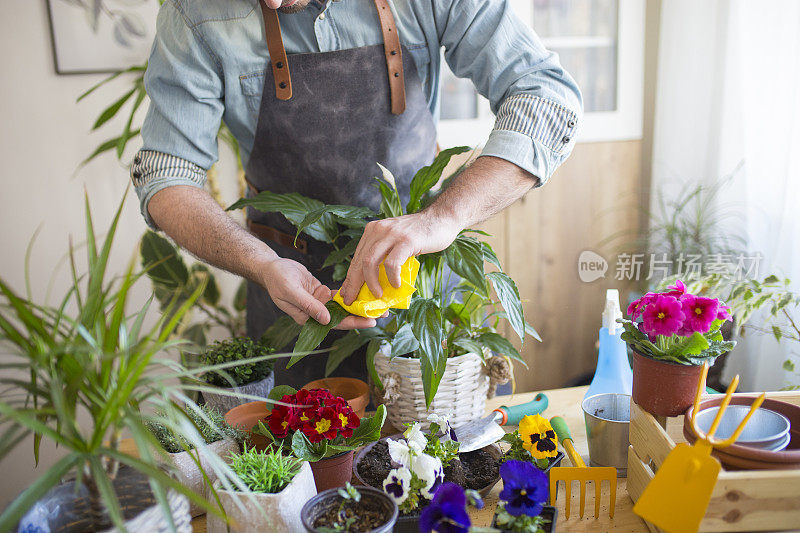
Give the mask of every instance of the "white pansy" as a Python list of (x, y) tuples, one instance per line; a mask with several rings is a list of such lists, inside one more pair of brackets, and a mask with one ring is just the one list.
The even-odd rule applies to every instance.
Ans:
[(391, 470), (383, 483), (384, 492), (392, 498), (398, 506), (400, 505), (408, 498), (412, 475), (408, 468), (403, 467)]
[(446, 433), (450, 430), (450, 425), (449, 420), (451, 417), (450, 413), (443, 415), (432, 413), (426, 418), (429, 422), (437, 424), (439, 426), (440, 430)]
[(426, 436), (422, 433), (421, 428), (421, 423), (416, 422), (404, 432), (404, 436), (409, 444), (410, 445), (416, 444), (419, 449), (423, 450), (427, 445), (427, 440)]
[(388, 450), (390, 456), (393, 461), (407, 468), (411, 466), (412, 457), (417, 454), (417, 450), (413, 448), (409, 447), (408, 443), (404, 440), (397, 440), (387, 439)]
[(424, 487), (420, 491), (423, 496), (428, 499), (432, 499), (436, 491), (444, 479), (443, 466), (440, 459), (426, 454), (421, 454), (412, 458), (411, 471), (421, 480), (425, 483)]

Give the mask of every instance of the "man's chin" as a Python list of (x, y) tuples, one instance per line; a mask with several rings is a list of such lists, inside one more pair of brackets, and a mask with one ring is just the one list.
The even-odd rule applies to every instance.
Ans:
[(290, 5), (280, 7), (278, 10), (283, 13), (288, 14), (296, 13), (304, 10), (309, 4), (310, 0), (297, 0), (296, 2)]

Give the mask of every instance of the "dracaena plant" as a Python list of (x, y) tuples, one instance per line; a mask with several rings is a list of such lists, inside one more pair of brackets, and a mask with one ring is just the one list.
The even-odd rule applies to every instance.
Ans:
[[(384, 343), (391, 347), (391, 357), (403, 356), (420, 358), (426, 404), (430, 406), (443, 375), (447, 358), (472, 352), (484, 357), (487, 349), (522, 362), (518, 349), (497, 330), (501, 320), (506, 320), (522, 342), (527, 334), (539, 339), (538, 334), (525, 320), (519, 292), (512, 278), (503, 271), (499, 259), (489, 244), (479, 238), (488, 234), (475, 230), (465, 230), (444, 251), (418, 256), (420, 267), (409, 309), (391, 309), (388, 321), (378, 327), (352, 331), (334, 343), (327, 360), (326, 375), (330, 375), (343, 360), (365, 345), (369, 372), (376, 385), (381, 387), (381, 381), (374, 368), (374, 355)], [(268, 213), (279, 212), (297, 228), (297, 233), (328, 243), (333, 247), (322, 268), (333, 268), (333, 280), (344, 280), (354, 252), (368, 221), (419, 212), (436, 198), (435, 186), (441, 181), (441, 191), (461, 169), (442, 181), (442, 175), (452, 156), (467, 151), (467, 146), (442, 150), (431, 164), (419, 170), (411, 181), (408, 201), (404, 206), (390, 171), (380, 166), (383, 175), (374, 182), (382, 197), (379, 213), (360, 206), (328, 205), (295, 193), (280, 194), (264, 191), (253, 197), (240, 199), (228, 209), (249, 207)], [(348, 314), (343, 308), (332, 301), (326, 304), (332, 318), (328, 325), (322, 325), (311, 319), (302, 327), (295, 326), (289, 317), (284, 317), (266, 331), (265, 338), (273, 347), (280, 350), (298, 336), (290, 366), (303, 357), (302, 353), (316, 349), (330, 330)], [(493, 265), (492, 271), (487, 270), (486, 263)]]
[[(41, 440), (52, 440), (63, 453), (61, 457), (15, 499), (0, 515), (0, 531), (9, 531), (38, 499), (72, 473), (77, 484), (87, 487), (91, 509), (101, 510), (97, 528), (107, 528), (110, 523), (124, 531), (124, 516), (112, 483), (122, 464), (148, 476), (153, 496), (171, 521), (166, 492), (172, 489), (212, 512), (223, 515), (218, 505), (195, 493), (155, 465), (156, 454), (164, 453), (150, 425), (181, 436), (177, 447), (188, 451), (202, 472), (214, 471), (224, 487), (247, 490), (223, 461), (205, 450), (206, 437), (196, 421), (201, 419), (210, 428), (216, 428), (212, 419), (188, 396), (186, 391), (210, 389), (198, 377), (205, 372), (229, 368), (232, 364), (188, 369), (166, 355), (186, 341), (172, 337), (176, 326), (206, 287), (201, 283), (185, 299), (173, 301), (156, 321), (148, 317), (152, 297), (141, 307), (131, 309), (131, 289), (144, 275), (134, 271), (134, 258), (122, 275), (112, 276), (108, 273), (109, 257), (122, 206), (122, 202), (102, 242), (96, 235), (87, 197), (86, 204), (86, 272), (78, 268), (75, 248), (71, 247), (68, 254), (72, 284), (55, 306), (33, 300), (28, 275), (26, 295), (17, 294), (5, 280), (0, 279), (0, 341), (6, 355), (0, 366), (0, 461), (25, 440), (31, 439), (34, 459), (38, 465)], [(131, 436), (137, 452), (129, 455), (119, 447), (123, 433)], [(84, 415), (79, 423), (77, 413)]]

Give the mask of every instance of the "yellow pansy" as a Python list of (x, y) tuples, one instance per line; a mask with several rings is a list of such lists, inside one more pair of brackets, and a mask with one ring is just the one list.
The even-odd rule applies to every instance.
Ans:
[(525, 416), (520, 422), (519, 427), (519, 433), (522, 439), (524, 448), (530, 452), (534, 459), (539, 459), (553, 457), (557, 456), (557, 446), (558, 440), (555, 432), (547, 419), (538, 414)]
[(333, 299), (347, 311), (352, 314), (369, 318), (378, 318), (391, 308), (402, 309), (408, 309), (410, 304), (412, 295), (416, 290), (414, 286), (420, 265), (416, 258), (412, 256), (401, 266), (401, 285), (398, 289), (390, 285), (383, 262), (379, 268), (379, 281), (383, 294), (381, 298), (376, 298), (369, 289), (366, 283), (363, 284), (355, 301), (350, 305), (346, 305), (338, 290)]

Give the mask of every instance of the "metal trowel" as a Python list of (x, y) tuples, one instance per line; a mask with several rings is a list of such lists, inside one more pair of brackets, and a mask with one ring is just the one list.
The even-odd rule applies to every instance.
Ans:
[(529, 402), (509, 407), (503, 405), (484, 417), (454, 428), (455, 435), (459, 443), (459, 453), (473, 451), (487, 446), (500, 440), (506, 433), (501, 425), (518, 425), (524, 416), (540, 414), (548, 407), (548, 399), (545, 394), (539, 392), (534, 399)]

